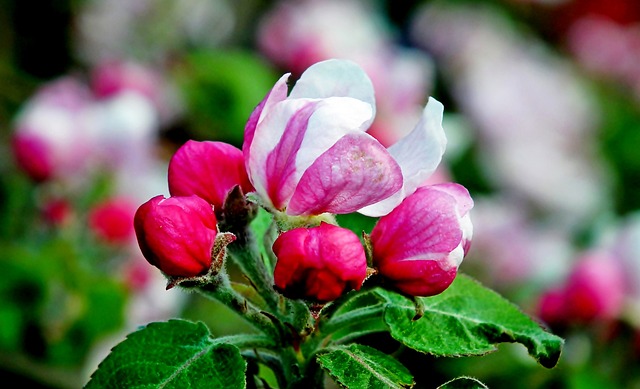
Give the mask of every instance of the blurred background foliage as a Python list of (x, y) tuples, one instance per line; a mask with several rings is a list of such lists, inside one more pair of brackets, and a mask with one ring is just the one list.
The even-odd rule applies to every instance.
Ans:
[[(44, 0), (36, 2), (0, 0), (0, 378), (40, 388), (80, 388), (105, 354), (130, 331), (150, 321), (177, 316), (206, 321), (215, 335), (250, 330), (219, 306), (177, 290), (165, 291), (162, 277), (140, 257), (130, 226), (134, 208), (156, 194), (168, 194), (165, 176), (169, 156), (188, 139), (225, 141), (240, 147), (247, 117), (281, 74), (292, 71), (294, 78), (313, 62), (332, 57), (349, 58), (361, 64), (373, 79), (379, 111), (370, 132), (387, 146), (410, 130), (430, 94), (445, 104), (445, 129), (450, 143), (442, 167), (431, 182), (454, 180), (468, 187), (474, 198), (474, 243), (461, 269), (498, 291), (568, 341), (559, 367), (546, 371), (527, 358), (521, 347), (506, 345), (487, 357), (441, 360), (403, 350), (390, 339), (377, 336), (364, 341), (403, 360), (414, 371), (420, 387), (433, 387), (453, 376), (472, 375), (494, 388), (640, 388), (640, 222), (640, 2), (624, 0), (343, 1), (189, 0)], [(358, 215), (345, 215), (338, 221), (357, 232), (370, 231), (374, 221)]]

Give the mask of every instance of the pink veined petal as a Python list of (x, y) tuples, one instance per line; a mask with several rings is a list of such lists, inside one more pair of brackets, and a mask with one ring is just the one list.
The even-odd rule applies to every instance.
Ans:
[(288, 91), (287, 81), (291, 73), (287, 73), (280, 78), (264, 98), (258, 105), (251, 114), (245, 126), (244, 139), (242, 147), (245, 160), (247, 162), (257, 125), (263, 118), (263, 112), (269, 112), (269, 109), (276, 103), (286, 99)]
[(439, 260), (405, 261), (400, 261), (389, 263), (383, 268), (381, 266), (380, 270), (387, 277), (393, 280), (395, 286), (405, 293), (415, 296), (430, 296), (443, 292), (453, 281), (457, 273), (457, 267), (444, 267), (441, 265), (447, 263), (446, 257)]
[(316, 160), (304, 173), (300, 180), (287, 209), (287, 213), (291, 215), (316, 214), (327, 212), (340, 214), (353, 212), (364, 206), (378, 201), (391, 195), (402, 186), (402, 178), (400, 168), (382, 145), (372, 137), (365, 133), (357, 132), (345, 136)]
[(271, 201), (273, 206), (278, 209), (285, 206), (292, 195), (296, 185), (305, 171), (316, 159), (330, 148), (345, 135), (353, 132), (364, 133), (363, 125), (371, 116), (371, 106), (361, 101), (345, 97), (334, 97), (321, 100), (307, 99), (286, 100), (275, 105), (258, 126), (256, 131), (247, 166), (254, 186), (257, 192)]
[(316, 105), (312, 101), (292, 115), (286, 125), (285, 130), (280, 141), (267, 157), (265, 169), (267, 177), (266, 186), (267, 193), (273, 205), (277, 209), (282, 209), (294, 191), (297, 183), (295, 159), (298, 151), (305, 135), (309, 119), (314, 112)]
[(444, 183), (432, 185), (431, 188), (444, 192), (452, 196), (456, 199), (458, 209), (461, 216), (465, 216), (474, 206), (474, 202), (470, 195), (468, 190), (463, 186), (458, 183)]
[[(315, 102), (307, 99), (298, 99), (296, 100), (284, 100), (271, 107), (258, 124), (255, 130), (252, 143), (248, 149), (244, 149), (246, 168), (252, 183), (257, 193), (265, 200), (270, 202), (271, 198), (269, 194), (269, 180), (273, 178), (268, 169), (281, 165), (273, 160), (268, 167), (268, 159), (289, 159), (289, 155), (277, 151), (278, 145), (284, 142), (290, 143), (290, 139), (282, 139), (286, 132), (288, 138), (299, 138), (297, 132), (301, 132), (303, 137), (306, 130), (306, 120), (302, 121), (296, 118), (299, 112)], [(296, 152), (297, 148), (287, 150), (291, 152)], [(275, 152), (276, 157), (269, 157)], [(274, 205), (267, 202), (266, 206)]]
[(418, 189), (414, 194), (408, 197), (393, 211), (380, 219), (371, 234), (371, 239), (374, 244), (374, 258), (383, 258), (385, 262), (391, 262), (403, 260), (438, 258), (443, 254), (447, 255), (461, 245), (463, 235), (454, 197), (440, 190), (435, 190), (430, 187), (424, 187)]
[(301, 150), (296, 159), (296, 168), (300, 173), (298, 177), (321, 155), (329, 149), (344, 136), (351, 133), (363, 133), (367, 128), (368, 123), (372, 118), (374, 107), (359, 100), (347, 97), (330, 97), (318, 101), (317, 108), (309, 121), (305, 137), (301, 146)]
[(422, 115), (421, 119), (412, 132), (390, 147), (389, 152), (396, 160), (402, 169), (403, 179), (403, 188), (393, 196), (357, 211), (368, 216), (382, 216), (387, 214), (397, 206), (406, 197), (412, 194), (434, 172), (441, 161), (447, 142), (442, 125), (444, 107), (440, 102), (430, 97)]
[(311, 66), (303, 73), (291, 92), (290, 98), (316, 98), (320, 99), (332, 97), (350, 97), (364, 102), (370, 105), (373, 109), (371, 117), (367, 124), (367, 128), (375, 116), (375, 99), (373, 86), (370, 79), (360, 66), (353, 62), (345, 60), (330, 59), (325, 61), (319, 62)]

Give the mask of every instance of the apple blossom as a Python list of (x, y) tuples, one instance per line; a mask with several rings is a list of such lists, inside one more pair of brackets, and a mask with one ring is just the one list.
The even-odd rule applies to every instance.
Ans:
[(287, 81), (290, 74), (285, 74), (252, 113), (245, 128), (243, 149), (245, 164), (249, 178), (265, 207), (290, 216), (308, 216), (329, 213), (343, 214), (357, 211), (370, 216), (380, 216), (388, 213), (432, 174), (441, 160), (446, 143), (442, 124), (443, 105), (436, 100), (430, 99), (419, 122), (412, 132), (387, 149), (366, 132), (374, 118), (376, 109), (373, 89), (370, 79), (357, 64), (344, 60), (328, 60), (315, 64), (306, 70), (288, 95)]
[(220, 142), (205, 141), (201, 142), (190, 140), (180, 147), (170, 160), (168, 171), (168, 182), (171, 195), (180, 196), (196, 195), (204, 199), (214, 206), (216, 212), (221, 209), (230, 190), (238, 184), (245, 194), (253, 190), (244, 167), (243, 152), (232, 145)]
[(469, 249), (472, 236), (472, 227), (469, 212), (473, 205), (473, 201), (464, 187), (453, 183), (445, 183), (420, 188), (407, 198), (388, 215), (381, 217), (373, 229), (370, 236), (373, 264), (383, 278), (404, 293), (416, 296), (428, 296), (437, 294), (445, 290), (455, 278), (458, 268)]
[(74, 215), (74, 211), (69, 201), (64, 198), (54, 198), (45, 201), (41, 209), (41, 215), (46, 223), (52, 226), (60, 227), (70, 222)]
[(17, 165), (34, 180), (39, 182), (57, 178), (70, 177), (84, 171), (88, 165), (87, 161), (92, 147), (90, 136), (90, 109), (92, 97), (88, 88), (75, 78), (70, 76), (65, 76), (47, 83), (37, 91), (22, 107), (14, 119), (14, 132), (12, 136), (12, 148)]
[(306, 298), (321, 302), (333, 301), (346, 291), (353, 289), (359, 290), (366, 276), (367, 267), (364, 249), (357, 235), (346, 229), (322, 222), (318, 227), (306, 228), (300, 227), (285, 232), (278, 237), (274, 243), (273, 250), (278, 259), (275, 267), (274, 278), (276, 287), (286, 296), (294, 298)]
[(566, 282), (565, 289), (565, 297), (567, 314), (571, 321), (582, 322), (603, 319), (611, 319), (615, 317), (621, 312), (624, 300), (625, 288), (625, 276), (619, 262), (609, 254), (594, 252), (583, 255), (575, 265)]
[(542, 293), (537, 303), (537, 314), (541, 320), (542, 320), (547, 324), (553, 326), (562, 325), (567, 323), (567, 317), (565, 291), (563, 287), (557, 287), (546, 290)]
[(538, 314), (542, 320), (552, 325), (586, 324), (601, 320), (610, 320), (619, 316), (622, 311), (627, 286), (623, 267), (617, 258), (608, 251), (594, 251), (582, 253), (577, 259), (570, 273), (563, 283), (543, 292), (538, 301)]
[(212, 264), (212, 253), (217, 233), (216, 217), (210, 204), (196, 196), (166, 198), (160, 195), (151, 199), (139, 207), (134, 217), (134, 226), (140, 248), (147, 261), (161, 270), (166, 275), (172, 277), (193, 277), (206, 274)]
[[(603, 112), (591, 97), (587, 86), (576, 69), (534, 37), (516, 29), (504, 15), (488, 7), (470, 7), (449, 2), (438, 2), (425, 5), (416, 11), (410, 34), (416, 45), (427, 48), (442, 65), (441, 69), (452, 82), (452, 96), (460, 110), (473, 124), (472, 128), (478, 133), (475, 147), (483, 157), (481, 161), (490, 174), (488, 178), (495, 187), (528, 201), (536, 207), (550, 213), (563, 224), (578, 225), (598, 213), (600, 207), (607, 206), (612, 187), (604, 162), (597, 152), (596, 134)], [(605, 54), (592, 45), (588, 48), (599, 55)], [(479, 52), (480, 47), (490, 48)]]

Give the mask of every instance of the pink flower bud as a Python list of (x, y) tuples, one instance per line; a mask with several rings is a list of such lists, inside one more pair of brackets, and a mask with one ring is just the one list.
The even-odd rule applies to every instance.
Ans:
[(114, 61), (108, 61), (100, 64), (92, 69), (91, 80), (91, 86), (94, 93), (98, 98), (106, 98), (125, 91), (136, 91), (145, 96), (151, 99), (155, 99), (160, 93), (161, 81), (159, 76), (150, 69), (132, 62)]
[(89, 216), (89, 226), (98, 237), (103, 240), (110, 243), (127, 243), (134, 235), (134, 228), (133, 223), (134, 215), (136, 210), (134, 204), (125, 198), (118, 198), (108, 200), (99, 204), (90, 211)]
[(364, 249), (357, 235), (349, 230), (322, 222), (319, 227), (307, 228), (298, 228), (284, 232), (274, 241), (273, 250), (278, 259), (274, 274), (275, 285), (285, 296), (293, 298), (304, 298), (324, 302), (335, 300), (346, 291), (360, 288), (366, 276), (367, 265)]
[(373, 262), (379, 273), (396, 288), (405, 293), (416, 296), (428, 296), (440, 293), (446, 289), (455, 278), (458, 268), (469, 248), (472, 234), (472, 226), (468, 212), (473, 206), (473, 201), (465, 188), (458, 184), (448, 183), (420, 188), (406, 199), (389, 214), (379, 219), (370, 236), (373, 254)]
[(212, 204), (216, 210), (221, 209), (229, 191), (235, 186), (239, 184), (244, 194), (253, 190), (244, 166), (244, 159), (242, 151), (229, 144), (219, 142), (205, 141), (201, 142), (189, 140), (173, 155), (169, 164), (168, 175), (169, 190), (172, 196), (182, 196), (197, 195)]
[(607, 254), (592, 253), (584, 256), (576, 265), (569, 276), (565, 285), (567, 314), (573, 321), (580, 322), (613, 318), (620, 313), (623, 304), (625, 285), (624, 274), (618, 262)]
[(54, 165), (50, 151), (45, 141), (35, 136), (29, 135), (16, 134), (12, 140), (12, 147), (15, 160), (19, 168), (23, 171), (33, 180), (37, 182), (42, 182), (48, 180), (53, 175)]
[(204, 274), (208, 271), (212, 263), (212, 252), (217, 232), (217, 221), (211, 205), (204, 200), (196, 196), (163, 198), (160, 194), (139, 207), (135, 215), (134, 222), (135, 230), (140, 248), (147, 261), (161, 270), (166, 275), (172, 277), (193, 277)]
[(61, 199), (53, 199), (46, 202), (41, 209), (41, 213), (44, 220), (50, 225), (59, 227), (64, 225), (69, 222), (72, 216), (73, 212), (72, 208), (68, 201), (64, 199), (60, 198)]
[(562, 288), (555, 288), (545, 291), (539, 298), (536, 309), (537, 309), (537, 314), (541, 320), (548, 324), (553, 326), (556, 325), (566, 324), (568, 320), (566, 305), (567, 307), (566, 297), (566, 291)]

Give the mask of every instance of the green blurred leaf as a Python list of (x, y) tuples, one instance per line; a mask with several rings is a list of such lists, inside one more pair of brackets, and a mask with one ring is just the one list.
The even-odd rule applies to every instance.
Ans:
[(205, 325), (182, 320), (170, 320), (166, 322), (152, 323), (131, 334), (113, 349), (93, 374), (86, 388), (154, 387), (177, 388), (193, 387), (228, 388), (244, 388), (246, 384), (245, 379), (246, 363), (235, 346), (216, 343)]
[(18, 307), (11, 305), (0, 304), (0, 323), (3, 323), (0, 327), (0, 349), (7, 350), (16, 350), (19, 348), (21, 340), (21, 333), (24, 322), (22, 313)]
[(183, 63), (176, 69), (176, 79), (187, 105), (187, 130), (193, 138), (204, 140), (217, 140), (231, 143), (240, 147), (244, 134), (244, 126), (252, 111), (270, 90), (277, 79), (277, 75), (269, 64), (254, 53), (242, 51), (198, 51), (186, 56)]
[(640, 207), (640, 154), (636, 148), (640, 142), (640, 106), (636, 104), (629, 104), (630, 96), (627, 90), (615, 84), (603, 82), (605, 83), (596, 83), (594, 96), (598, 98), (599, 105), (602, 115), (599, 131), (599, 141), (598, 145), (608, 165), (609, 178), (612, 178), (615, 189), (612, 194), (615, 201), (616, 211), (622, 214), (632, 212)]
[(487, 389), (487, 386), (482, 383), (474, 378), (468, 377), (458, 377), (438, 387), (437, 389)]
[(396, 293), (381, 289), (377, 291), (390, 302), (384, 314), (384, 319), (388, 325), (392, 336), (405, 345), (418, 351), (440, 356), (457, 356), (480, 355), (496, 350), (495, 345), (502, 342), (515, 342), (523, 344), (531, 355), (544, 367), (551, 368), (557, 364), (564, 343), (563, 339), (550, 333), (545, 330), (517, 307), (496, 293), (467, 276), (459, 274), (453, 284), (441, 294), (427, 298), (420, 298), (425, 308), (424, 316), (417, 320), (412, 320), (416, 314), (415, 304), (409, 299)]
[(378, 218), (369, 217), (358, 213), (350, 213), (352, 214), (336, 215), (336, 219), (339, 225), (342, 227), (350, 230), (360, 237), (361, 237), (363, 232), (370, 233), (373, 228), (377, 222)]
[(352, 389), (365, 388), (410, 388), (415, 384), (410, 371), (394, 358), (368, 346), (356, 344), (334, 348), (317, 356), (318, 363), (343, 387)]

